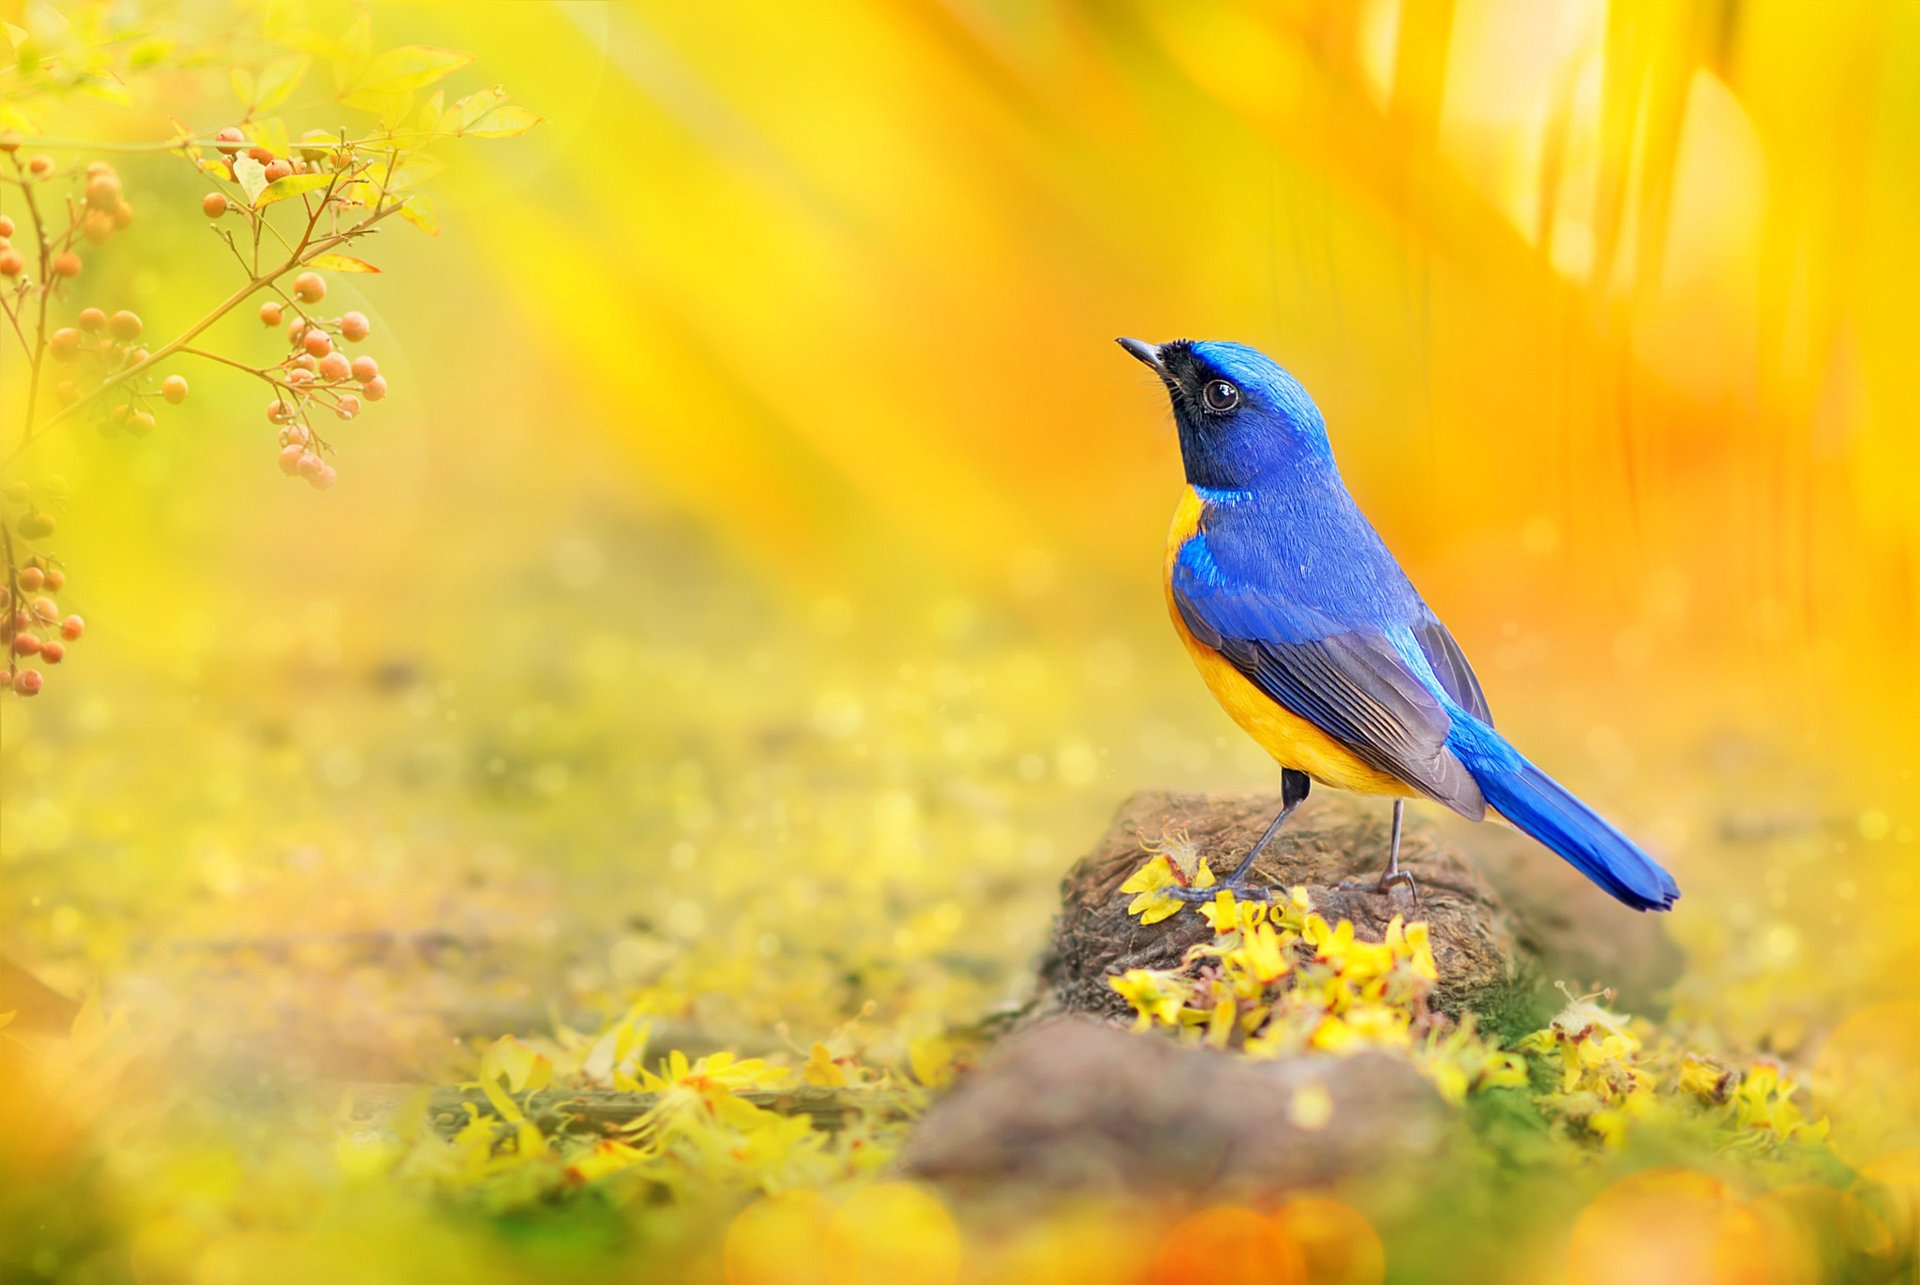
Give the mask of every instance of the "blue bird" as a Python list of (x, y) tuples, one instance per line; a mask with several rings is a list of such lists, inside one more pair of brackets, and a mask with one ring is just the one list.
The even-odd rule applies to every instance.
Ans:
[[(1123, 338), (1117, 342), (1158, 374), (1171, 396), (1188, 485), (1172, 524), (1166, 556), (1166, 592), (1173, 622), (1218, 702), (1282, 767), (1282, 808), (1225, 883), (1246, 896), (1263, 897), (1244, 882), (1255, 861), (1314, 783), (1395, 797), (1387, 868), (1368, 888), (1388, 895), (1397, 884), (1418, 891), (1398, 860), (1405, 798), (1434, 799), (1475, 822), (1494, 812), (1568, 861), (1613, 897), (1638, 910), (1667, 910), (1680, 894), (1674, 879), (1639, 846), (1527, 760), (1495, 730), (1487, 701), (1461, 649), (1417, 592), (1349, 493), (1335, 463), (1321, 412), (1298, 381), (1260, 351), (1232, 342), (1181, 341), (1158, 345)], [(1188, 889), (1189, 900), (1210, 899), (1215, 890)]]

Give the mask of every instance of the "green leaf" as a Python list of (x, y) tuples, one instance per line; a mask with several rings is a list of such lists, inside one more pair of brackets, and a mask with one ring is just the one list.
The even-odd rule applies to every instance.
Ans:
[(330, 252), (315, 256), (307, 261), (307, 266), (317, 269), (349, 273), (376, 274), (382, 271), (371, 264), (352, 256)]
[(333, 61), (333, 74), (336, 89), (343, 97), (358, 80), (371, 59), (371, 28), (369, 15), (363, 10), (343, 34)]
[(440, 231), (439, 215), (435, 203), (427, 196), (417, 194), (406, 197), (399, 211), (400, 216), (430, 236), (438, 236)]
[(506, 94), (501, 86), (496, 85), (461, 98), (454, 103), (450, 114), (452, 118), (450, 127), (456, 132), (464, 130), (485, 115), (506, 102)]
[(296, 54), (272, 61), (261, 72), (258, 79), (256, 110), (265, 111), (273, 110), (287, 101), (303, 79), (310, 64), (309, 56)]
[(371, 172), (371, 177), (383, 180), (387, 191), (398, 192), (418, 185), (439, 174), (445, 167), (445, 163), (430, 155), (415, 153), (402, 160), (389, 176), (378, 170)]
[(525, 107), (506, 105), (497, 108), (480, 118), (478, 122), (462, 131), (466, 136), (482, 138), (500, 138), (517, 136), (524, 133), (543, 122), (544, 118)]
[(390, 49), (373, 58), (355, 84), (355, 92), (383, 95), (422, 89), (472, 61), (470, 54), (427, 46), (415, 45)]
[(333, 181), (333, 175), (325, 173), (306, 173), (289, 175), (273, 181), (251, 198), (255, 208), (263, 208), (302, 194), (325, 188)]
[(233, 165), (236, 178), (250, 203), (255, 203), (268, 186), (264, 173), (264, 165), (241, 152), (233, 157)]

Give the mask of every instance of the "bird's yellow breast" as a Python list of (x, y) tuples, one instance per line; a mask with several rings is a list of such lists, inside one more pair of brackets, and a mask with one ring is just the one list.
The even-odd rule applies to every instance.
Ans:
[(1205, 505), (1193, 488), (1188, 486), (1175, 512), (1167, 545), (1164, 573), (1168, 607), (1174, 626), (1213, 695), (1232, 719), (1284, 767), (1303, 771), (1320, 783), (1355, 791), (1394, 795), (1411, 795), (1416, 792), (1393, 777), (1370, 766), (1318, 728), (1274, 702), (1250, 682), (1228, 659), (1193, 636), (1182, 618), (1172, 595), (1172, 573), (1181, 548), (1199, 529)]

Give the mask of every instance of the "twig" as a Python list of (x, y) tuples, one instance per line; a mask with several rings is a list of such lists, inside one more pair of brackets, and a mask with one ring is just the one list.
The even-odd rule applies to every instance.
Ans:
[(12, 463), (23, 451), (93, 401), (188, 346), (191, 341), (275, 279), (336, 246), (356, 238), (401, 209), (400, 203), (376, 210), (350, 228), (315, 241), (311, 238), (318, 216), (310, 220), (307, 232), (285, 262), (254, 277), (192, 326), (145, 358), (112, 376), (46, 420), (35, 432), (30, 420), (27, 435), (0, 463), (0, 469)]

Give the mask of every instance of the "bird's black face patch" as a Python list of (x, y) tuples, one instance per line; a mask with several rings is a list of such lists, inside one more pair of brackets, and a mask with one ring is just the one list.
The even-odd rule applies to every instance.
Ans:
[(1177, 411), (1189, 416), (1215, 418), (1233, 415), (1244, 404), (1245, 396), (1239, 386), (1194, 352), (1191, 341), (1181, 340), (1162, 345), (1159, 350), (1162, 378), (1168, 387)]

